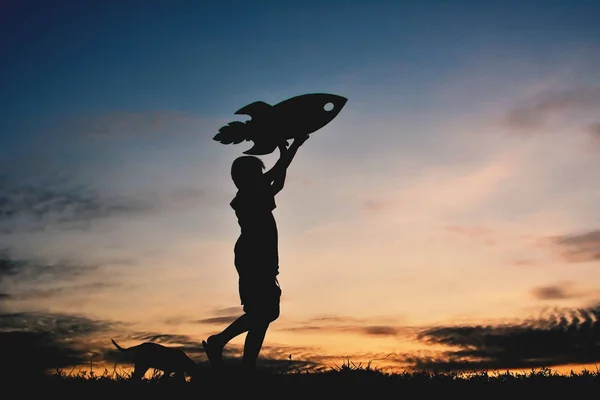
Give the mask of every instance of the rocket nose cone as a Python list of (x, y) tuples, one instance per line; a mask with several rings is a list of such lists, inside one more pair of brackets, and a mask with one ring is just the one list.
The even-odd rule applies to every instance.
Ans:
[(324, 110), (328, 112), (332, 111), (336, 114), (340, 112), (341, 110), (345, 105), (348, 99), (342, 96), (334, 95), (330, 95), (325, 99)]

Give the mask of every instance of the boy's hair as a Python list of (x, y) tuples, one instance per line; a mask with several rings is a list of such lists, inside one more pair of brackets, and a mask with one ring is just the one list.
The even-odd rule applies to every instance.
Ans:
[(236, 158), (232, 164), (231, 171), (231, 175), (233, 180), (237, 182), (241, 179), (243, 180), (246, 176), (255, 174), (257, 171), (262, 173), (265, 168), (263, 161), (259, 158), (254, 156), (241, 156)]

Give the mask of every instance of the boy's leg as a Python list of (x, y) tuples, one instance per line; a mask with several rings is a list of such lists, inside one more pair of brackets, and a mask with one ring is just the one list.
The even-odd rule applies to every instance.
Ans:
[[(212, 366), (220, 366), (222, 362), (222, 354), (224, 346), (235, 337), (249, 330), (250, 328), (250, 323), (249, 318), (245, 313), (239, 317), (228, 326), (220, 333), (210, 336), (206, 341), (202, 341), (203, 347)], [(242, 303), (244, 299), (241, 279), (239, 282), (239, 292)], [(236, 268), (238, 268), (237, 263), (237, 255), (236, 258)]]
[(246, 305), (245, 310), (251, 319), (250, 328), (246, 337), (244, 348), (243, 361), (243, 366), (251, 369), (255, 367), (270, 323), (274, 321), (279, 317), (280, 309), (280, 301), (281, 291), (276, 279), (256, 283), (253, 292), (252, 302)]
[(247, 314), (243, 314), (229, 325), (220, 333), (210, 336), (207, 340), (202, 342), (202, 344), (209, 360), (213, 366), (217, 366), (221, 364), (222, 360), (222, 354), (224, 346), (235, 337), (247, 331), (251, 328), (251, 321)]
[(242, 364), (243, 366), (251, 369), (256, 366), (257, 359), (263, 344), (269, 324), (268, 322), (257, 322), (252, 324), (252, 327), (249, 329), (245, 340), (243, 357)]

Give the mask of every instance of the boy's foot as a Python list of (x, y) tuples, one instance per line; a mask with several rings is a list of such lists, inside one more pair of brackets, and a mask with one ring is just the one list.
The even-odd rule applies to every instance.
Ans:
[(219, 367), (222, 363), (222, 355), (223, 347), (216, 343), (212, 336), (206, 340), (202, 340), (202, 344), (206, 354), (209, 361), (213, 367)]

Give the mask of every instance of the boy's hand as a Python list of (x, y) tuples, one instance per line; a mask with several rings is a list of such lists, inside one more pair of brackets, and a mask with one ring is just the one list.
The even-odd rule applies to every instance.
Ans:
[(293, 143), (298, 146), (301, 146), (309, 137), (309, 135), (304, 135), (306, 136), (302, 136), (294, 138), (294, 142)]
[(287, 141), (284, 142), (279, 144), (278, 147), (279, 150), (281, 154), (284, 154), (288, 149), (289, 144), (288, 143)]

